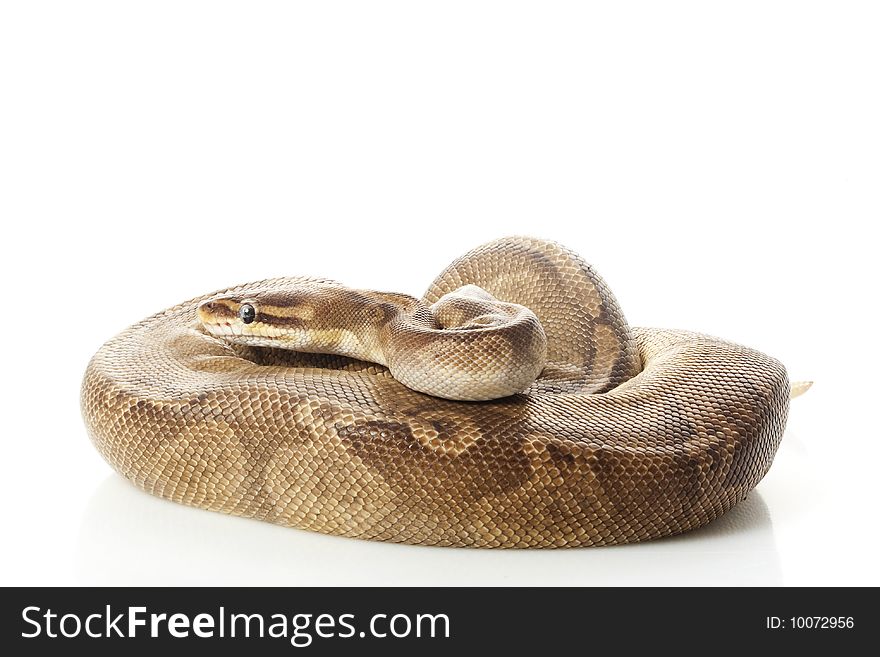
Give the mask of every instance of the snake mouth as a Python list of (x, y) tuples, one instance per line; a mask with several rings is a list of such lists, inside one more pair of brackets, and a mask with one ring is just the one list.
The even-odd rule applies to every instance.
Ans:
[(219, 337), (246, 337), (241, 333), (236, 331), (235, 327), (230, 323), (210, 323), (202, 321), (202, 325), (209, 334)]
[(285, 348), (288, 340), (282, 335), (273, 335), (273, 327), (262, 327), (259, 333), (254, 332), (250, 329), (225, 320), (214, 318), (209, 322), (202, 321), (201, 325), (205, 332), (211, 336), (232, 344), (254, 347)]

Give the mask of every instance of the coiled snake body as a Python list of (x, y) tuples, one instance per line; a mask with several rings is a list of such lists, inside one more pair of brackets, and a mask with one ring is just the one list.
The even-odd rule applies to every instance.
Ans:
[(790, 387), (783, 365), (762, 353), (718, 339), (681, 331), (630, 328), (606, 284), (580, 257), (553, 242), (509, 237), (480, 247), (454, 262), (434, 281), (424, 298), (352, 290), (322, 279), (286, 278), (248, 284), (186, 302), (141, 321), (105, 344), (90, 361), (82, 387), (82, 412), (93, 443), (115, 469), (144, 490), (176, 502), (305, 529), (360, 538), (434, 545), (490, 547), (572, 547), (634, 542), (679, 533), (707, 523), (744, 498), (769, 469), (786, 423)]

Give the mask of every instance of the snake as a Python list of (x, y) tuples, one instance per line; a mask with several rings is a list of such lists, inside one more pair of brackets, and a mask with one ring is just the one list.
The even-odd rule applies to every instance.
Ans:
[(745, 498), (768, 472), (783, 435), (791, 399), (810, 385), (790, 383), (784, 365), (762, 352), (715, 337), (684, 330), (630, 327), (607, 283), (581, 256), (554, 241), (512, 236), (481, 245), (455, 260), (434, 280), (423, 297), (350, 288), (330, 279), (298, 276), (269, 279), (212, 292), (154, 314), (107, 341), (90, 360), (81, 385), (81, 409), (91, 443), (115, 470), (145, 492), (185, 505), (327, 534), (407, 544), (489, 548), (564, 548), (632, 543), (683, 533), (711, 522)]

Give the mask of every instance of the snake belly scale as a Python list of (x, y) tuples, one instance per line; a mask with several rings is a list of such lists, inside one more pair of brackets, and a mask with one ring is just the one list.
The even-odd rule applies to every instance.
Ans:
[[(175, 502), (298, 528), (365, 539), (445, 546), (502, 547), (574, 547), (628, 543), (680, 533), (708, 523), (744, 498), (769, 470), (785, 426), (791, 389), (783, 365), (766, 354), (722, 340), (689, 332), (629, 327), (607, 284), (579, 256), (555, 243), (517, 236), (485, 244), (455, 261), (435, 280), (423, 298), (349, 290), (327, 279), (283, 278), (242, 285), (182, 303), (137, 323), (102, 346), (87, 367), (81, 393), (83, 416), (94, 446), (116, 470), (143, 490)], [(443, 388), (461, 366), (481, 373), (500, 367), (476, 393), (472, 373)], [(445, 341), (460, 332), (467, 350)], [(246, 335), (238, 319), (254, 325)]]

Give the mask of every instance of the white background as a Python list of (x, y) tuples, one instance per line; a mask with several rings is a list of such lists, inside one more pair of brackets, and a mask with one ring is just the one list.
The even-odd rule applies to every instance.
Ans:
[[(8, 2), (0, 10), (0, 214), (3, 229), (0, 478), (3, 506), (1, 584), (654, 584), (880, 584), (876, 555), (878, 534), (877, 242), (872, 228), (880, 216), (880, 22), (876, 2), (635, 3), (403, 2)], [(813, 390), (793, 403), (788, 429), (774, 467), (749, 499), (721, 520), (689, 535), (642, 545), (566, 551), (481, 551), (399, 546), (323, 536), (190, 509), (149, 497), (113, 474), (88, 441), (79, 413), (78, 387), (88, 359), (101, 343), (132, 322), (184, 299), (234, 283), (282, 274), (326, 275), (356, 286), (419, 294), (451, 259), (482, 242), (511, 233), (553, 238), (581, 252), (606, 277), (633, 325), (688, 328), (720, 335), (766, 351), (786, 362), (793, 379), (816, 379)]]

